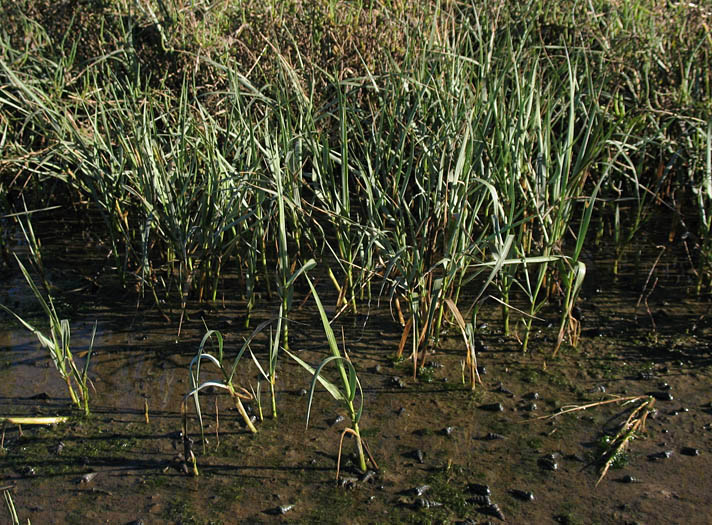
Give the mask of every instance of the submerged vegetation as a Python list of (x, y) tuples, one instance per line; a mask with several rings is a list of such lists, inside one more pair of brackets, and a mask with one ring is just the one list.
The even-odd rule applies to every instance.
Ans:
[[(205, 444), (201, 396), (224, 389), (251, 434), (258, 431), (242, 401), (255, 401), (263, 421), (261, 379), (269, 385), (273, 421), (278, 417), (276, 388), (282, 350), (309, 373), (307, 424), (318, 384), (340, 402), (351, 423), (341, 434), (355, 437), (358, 469), (365, 473), (370, 454), (359, 427), (364, 399), (357, 359), (336, 338), (330, 322), (344, 314), (361, 315), (377, 302), (388, 304), (401, 329), (397, 358), (411, 358), (413, 379), (427, 379), (429, 354), (447, 330), (462, 336), (465, 348), (461, 378), (475, 391), (478, 384), (478, 315), (488, 308), (501, 310), (501, 332), (529, 353), (537, 327), (551, 323), (557, 333), (549, 348), (538, 348), (553, 357), (576, 347), (582, 330), (577, 304), (589, 271), (590, 253), (601, 247), (612, 252), (610, 272), (616, 279), (630, 248), (654, 220), (666, 225), (644, 238), (664, 250), (671, 245), (686, 255), (685, 270), (694, 278), (689, 294), (709, 295), (712, 285), (712, 12), (703, 5), (654, 1), (522, 2), (272, 0), (265, 2), (153, 1), (61, 2), (26, 0), (0, 3), (0, 268), (19, 268), (51, 325), (47, 337), (4, 304), (1, 308), (39, 337), (67, 386), (72, 403), (89, 415), (89, 368), (94, 336), (81, 368), (69, 349), (69, 322), (58, 316), (27, 209), (54, 217), (75, 216), (102, 246), (107, 265), (126, 290), (135, 290), (137, 305), (157, 309), (180, 337), (189, 306), (206, 303), (217, 308), (226, 296), (240, 295), (249, 329), (253, 311), (262, 301), (277, 308), (274, 318), (258, 323), (232, 360), (225, 355), (222, 332), (208, 329), (188, 367), (190, 384), (182, 403), (184, 458), (199, 473), (189, 437), (187, 403), (192, 400)], [(296, 295), (302, 305), (316, 303), (326, 341), (326, 356), (314, 367), (289, 346)], [(630, 397), (639, 403), (603, 451), (601, 479), (643, 427), (654, 402), (649, 397)], [(21, 224), (32, 263), (29, 271), (12, 251), (11, 222)], [(237, 382), (245, 351), (259, 372), (256, 386)], [(267, 335), (267, 357), (259, 358), (250, 345), (258, 335)], [(325, 288), (338, 298), (333, 306), (322, 304)], [(649, 274), (639, 304), (656, 283)], [(335, 365), (339, 377), (333, 383), (323, 374)]]

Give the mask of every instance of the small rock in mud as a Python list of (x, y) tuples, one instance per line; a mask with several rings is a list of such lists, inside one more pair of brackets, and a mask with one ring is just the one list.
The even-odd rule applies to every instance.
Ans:
[(700, 454), (700, 450), (696, 448), (690, 447), (683, 447), (681, 450), (681, 454), (689, 456), (699, 456)]
[(494, 412), (501, 412), (505, 409), (501, 403), (492, 403), (494, 404), (489, 404), (481, 405), (479, 408), (483, 410)]
[(468, 489), (471, 493), (482, 496), (488, 496), (492, 493), (488, 485), (473, 483), (468, 484)]
[(525, 491), (517, 489), (512, 489), (508, 492), (514, 497), (522, 501), (534, 501), (534, 497), (533, 493), (529, 491)]

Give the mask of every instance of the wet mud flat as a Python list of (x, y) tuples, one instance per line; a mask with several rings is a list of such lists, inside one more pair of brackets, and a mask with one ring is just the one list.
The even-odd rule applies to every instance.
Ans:
[[(463, 343), (451, 329), (414, 381), (411, 360), (394, 360), (402, 331), (386, 304), (339, 317), (333, 331), (341, 334), (365, 391), (361, 431), (378, 466), (365, 474), (356, 468), (353, 439), (345, 438), (339, 481), (335, 479), (339, 441), (349, 417), (323, 389), (317, 389), (308, 430), (305, 421), (310, 377), (284, 354), (279, 357), (277, 388), (278, 420), (271, 419), (269, 394), (262, 390), (264, 421), (257, 421), (258, 434), (250, 434), (227, 397), (216, 392), (201, 396), (208, 443), (203, 451), (194, 410), (189, 403), (190, 433), (200, 475), (194, 478), (182, 455), (180, 402), (189, 390), (188, 367), (207, 326), (223, 332), (227, 355), (235, 355), (250, 330), (243, 329), (244, 305), (237, 301), (189, 310), (179, 341), (175, 327), (149, 306), (136, 311), (134, 298), (92, 291), (76, 275), (59, 271), (66, 287), (78, 280), (70, 310), (76, 349), (85, 348), (95, 318), (100, 326), (90, 373), (96, 390), (89, 419), (71, 413), (62, 382), (30, 334), (18, 330), (4, 318), (0, 338), (0, 414), (4, 415), (71, 415), (69, 422), (51, 427), (5, 426), (0, 471), (4, 485), (10, 488), (20, 519), (40, 523), (554, 523), (712, 523), (709, 508), (712, 485), (712, 331), (707, 302), (685, 298), (675, 281), (661, 282), (644, 307), (636, 304), (642, 285), (626, 274), (600, 292), (588, 289), (580, 302), (583, 331), (578, 348), (564, 347), (558, 356), (552, 357), (556, 334), (545, 323), (530, 343), (531, 353), (522, 354), (516, 335), (502, 336), (497, 308), (484, 309), (478, 334), (478, 362), (483, 383), (473, 391), (462, 383)], [(597, 487), (605, 444), (630, 414), (635, 404), (611, 403), (548, 418), (566, 408), (622, 397), (648, 395), (655, 399), (644, 430), (637, 433)], [(290, 328), (290, 346), (304, 360), (315, 365), (327, 355), (327, 343), (310, 300), (294, 313)], [(23, 294), (20, 279), (4, 282), (3, 296), (29, 309), (32, 298)], [(256, 387), (257, 367), (246, 357), (238, 368), (236, 385)], [(266, 358), (267, 334), (260, 334), (251, 345), (258, 359)], [(276, 311), (265, 305), (254, 314), (253, 326)], [(250, 402), (247, 410), (258, 415), (258, 403)], [(327, 283), (321, 282), (328, 303)]]

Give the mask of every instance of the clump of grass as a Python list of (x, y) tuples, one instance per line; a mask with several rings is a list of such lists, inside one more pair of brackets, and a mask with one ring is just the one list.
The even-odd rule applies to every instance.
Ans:
[[(199, 395), (201, 391), (207, 388), (215, 388), (227, 391), (237, 410), (250, 432), (258, 433), (244, 406), (243, 400), (253, 400), (252, 394), (243, 387), (234, 385), (234, 380), (238, 365), (251, 340), (259, 333), (270, 324), (269, 320), (258, 325), (251, 335), (244, 343), (231, 365), (224, 354), (222, 333), (215, 330), (208, 330), (200, 343), (197, 354), (191, 361), (189, 368), (190, 386), (191, 390), (187, 393), (181, 403), (181, 412), (183, 416), (183, 440), (188, 440), (187, 412), (184, 405), (189, 398), (193, 399), (198, 420), (204, 449), (206, 443)], [(221, 374), (221, 380), (202, 380), (200, 374), (204, 372), (201, 365), (202, 361), (207, 361), (215, 366)], [(216, 343), (216, 356), (206, 350), (205, 346), (214, 336)], [(197, 467), (193, 456), (194, 471), (197, 475)], [(185, 460), (189, 461), (191, 452), (185, 456)]]

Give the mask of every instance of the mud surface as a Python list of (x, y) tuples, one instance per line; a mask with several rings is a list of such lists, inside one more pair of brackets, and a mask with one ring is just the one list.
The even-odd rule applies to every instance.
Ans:
[[(341, 483), (335, 481), (339, 437), (348, 424), (347, 412), (321, 388), (315, 395), (309, 429), (304, 429), (310, 377), (284, 354), (280, 356), (277, 385), (278, 420), (271, 419), (269, 388), (262, 382), (263, 421), (257, 421), (258, 434), (250, 435), (227, 396), (209, 392), (201, 397), (208, 444), (203, 453), (194, 408), (189, 413), (200, 477), (185, 475), (182, 459), (180, 401), (189, 390), (188, 366), (207, 327), (223, 332), (228, 357), (234, 357), (251, 330), (244, 328), (244, 304), (237, 298), (221, 298), (219, 304), (189, 309), (180, 338), (176, 338), (178, 311), (166, 308), (170, 323), (146, 300), (137, 310), (135, 292), (120, 289), (105, 270), (109, 262), (88, 257), (78, 269), (73, 252), (55, 249), (46, 264), (54, 270), (48, 279), (62, 291), (58, 310), (71, 319), (74, 352), (85, 350), (94, 320), (98, 321), (96, 353), (89, 369), (95, 388), (90, 419), (71, 412), (66, 392), (48, 357), (29, 333), (19, 330), (4, 313), (0, 320), (0, 415), (72, 415), (70, 422), (52, 427), (5, 426), (0, 471), (3, 486), (9, 486), (21, 521), (36, 523), (491, 523), (609, 523), (613, 524), (712, 523), (709, 510), (712, 487), (712, 330), (708, 302), (686, 298), (687, 277), (672, 257), (655, 265), (656, 287), (645, 282), (654, 262), (623, 266), (618, 282), (611, 281), (604, 263), (593, 263), (580, 305), (583, 333), (577, 349), (567, 346), (553, 358), (556, 312), (544, 312), (528, 354), (522, 354), (516, 334), (503, 336), (496, 303), (487, 303), (480, 320), (478, 357), (483, 383), (473, 391), (461, 382), (464, 346), (455, 329), (446, 334), (417, 381), (412, 378), (412, 362), (393, 360), (402, 330), (386, 305), (362, 305), (359, 315), (345, 315), (334, 321), (335, 334), (342, 335), (365, 392), (361, 428), (379, 469), (366, 479), (354, 466), (352, 438), (344, 441)], [(652, 393), (658, 397), (646, 426), (597, 487), (602, 444), (645, 398), (629, 404), (614, 403), (546, 419), (564, 407)], [(303, 360), (316, 365), (329, 351), (311, 299), (293, 313), (289, 345)], [(39, 321), (39, 311), (19, 274), (13, 270), (1, 284), (0, 301)], [(256, 387), (257, 368), (247, 354), (238, 366), (236, 385)], [(277, 314), (276, 301), (265, 300), (253, 316), (251, 327)], [(267, 334), (261, 334), (251, 344), (258, 359), (266, 361)], [(488, 485), (492, 507), (473, 491), (473, 484)], [(325, 278), (319, 289), (326, 304), (335, 302)], [(296, 305), (305, 298), (304, 290), (297, 291)], [(0, 523), (10, 522), (3, 508)], [(257, 415), (257, 402), (248, 406)]]

